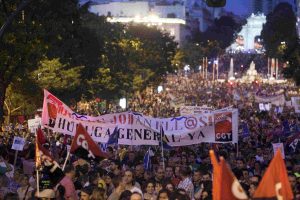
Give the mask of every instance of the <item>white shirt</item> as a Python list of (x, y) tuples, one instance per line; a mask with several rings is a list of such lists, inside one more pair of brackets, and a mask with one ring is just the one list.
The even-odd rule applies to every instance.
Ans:
[(190, 178), (188, 177), (186, 178), (179, 183), (178, 186), (179, 189), (184, 189), (189, 197), (191, 198), (189, 199), (194, 199), (194, 187), (192, 182)]

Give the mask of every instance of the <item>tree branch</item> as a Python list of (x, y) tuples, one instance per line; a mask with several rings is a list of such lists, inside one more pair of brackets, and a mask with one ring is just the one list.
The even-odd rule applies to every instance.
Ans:
[(6, 101), (4, 101), (4, 103), (8, 112), (9, 114), (10, 112), (10, 110), (8, 105)]
[[(17, 8), (16, 11), (15, 11), (11, 14), (10, 15), (3, 25), (0, 29), (0, 43), (5, 32), (9, 27), (12, 23), (16, 16), (29, 4), (31, 0), (23, 0)], [(3, 1), (2, 2), (3, 4)]]
[(11, 111), (11, 114), (18, 110), (22, 108), (24, 106), (20, 106), (16, 108)]
[(4, 11), (6, 16), (9, 17), (9, 12), (8, 14), (7, 8), (5, 4), (5, 0), (1, 0), (2, 8), (3, 6), (3, 11)]

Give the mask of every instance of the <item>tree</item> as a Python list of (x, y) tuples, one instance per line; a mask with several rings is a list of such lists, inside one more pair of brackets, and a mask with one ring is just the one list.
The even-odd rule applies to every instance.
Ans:
[[(88, 82), (89, 89), (92, 95), (96, 95), (102, 99), (110, 100), (122, 97), (129, 97), (136, 91), (141, 90), (150, 84), (158, 84), (165, 73), (174, 71), (174, 66), (172, 65), (172, 61), (175, 54), (177, 45), (169, 35), (165, 33), (163, 33), (155, 27), (148, 27), (144, 25), (138, 25), (130, 24), (125, 27), (118, 24), (109, 24), (108, 26), (104, 26), (106, 22), (100, 22), (104, 27), (100, 29), (96, 27), (98, 34), (105, 38), (104, 46), (101, 57), (97, 73), (92, 76)], [(103, 29), (107, 29), (106, 33), (103, 33)]]
[(264, 43), (266, 50), (267, 55), (270, 57), (274, 57), (279, 58), (281, 62), (288, 63), (288, 67), (284, 69), (285, 76), (288, 78), (293, 78), (299, 86), (300, 82), (300, 74), (299, 76), (300, 68), (300, 56), (299, 54), (300, 50), (298, 37), (297, 33), (296, 22), (296, 18), (291, 5), (288, 3), (280, 3), (275, 7), (274, 11), (268, 14), (266, 19), (266, 23), (263, 25), (263, 29), (261, 33)]
[[(93, 62), (98, 59), (91, 59), (90, 55), (83, 51), (94, 47), (94, 43), (88, 39), (95, 37), (84, 37), (92, 35), (86, 28), (82, 26), (80, 16), (87, 11), (86, 7), (79, 7), (77, 0), (66, 0), (64, 1), (56, 0), (50, 1), (32, 1), (22, 13), (16, 12), (16, 8), (20, 1), (2, 1), (0, 9), (4, 10), (8, 13), (17, 13), (14, 21), (11, 21), (11, 26), (7, 28), (0, 43), (0, 125), (3, 121), (4, 110), (3, 110), (6, 91), (10, 84), (18, 80), (22, 81), (33, 71), (37, 68), (40, 61), (45, 58), (53, 59), (58, 58), (62, 64), (66, 64), (68, 69), (75, 67), (82, 66), (91, 65), (90, 59)], [(6, 15), (0, 14), (0, 24), (4, 24), (6, 20)], [(78, 97), (79, 94), (75, 92), (68, 96), (70, 98)], [(86, 52), (92, 52), (90, 50)]]
[[(13, 93), (21, 88), (22, 83), (30, 83), (34, 88), (38, 88), (37, 96), (32, 96), (30, 100), (42, 98), (42, 88), (48, 89), (66, 102), (72, 99), (78, 100), (83, 95), (89, 98), (99, 97), (103, 99), (110, 100), (126, 95), (132, 94), (134, 90), (140, 90), (149, 84), (155, 84), (161, 80), (163, 75), (174, 70), (172, 61), (176, 51), (177, 45), (169, 35), (160, 31), (156, 28), (143, 26), (114, 24), (108, 23), (105, 17), (100, 17), (88, 12), (88, 5), (78, 6), (78, 0), (59, 0), (43, 1), (33, 0), (23, 12), (17, 15), (16, 20), (12, 22), (10, 27), (3, 36), (3, 40), (0, 47), (0, 125), (3, 120), (3, 110), (5, 97), (18, 96)], [(15, 11), (18, 2), (7, 1), (6, 6), (0, 9), (7, 9), (9, 13)], [(0, 24), (4, 23), (7, 16), (0, 14)], [(6, 91), (9, 86), (14, 87), (7, 94)], [(21, 91), (17, 94), (26, 95), (26, 92)]]
[(62, 64), (58, 58), (53, 59), (49, 59), (45, 58), (38, 63), (38, 68), (31, 73), (31, 79), (36, 82), (36, 83), (40, 88), (44, 88), (50, 90), (55, 93), (63, 97), (67, 95), (64, 94), (72, 93), (80, 86), (81, 82), (80, 75), (81, 77), (81, 71), (85, 67), (81, 66), (75, 66), (71, 67), (67, 64)]
[[(7, 26), (0, 42), (0, 125), (3, 121), (4, 105), (6, 91), (10, 84), (19, 77), (23, 77), (27, 70), (35, 65), (37, 57), (41, 56), (42, 43), (36, 35), (36, 31), (33, 31), (36, 25), (32, 24), (32, 21), (29, 21), (20, 14), (19, 10), (16, 11), (16, 7), (18, 7), (20, 1), (11, 1), (7, 2), (3, 1), (1, 5), (0, 10), (4, 10), (0, 16), (0, 24), (6, 24), (8, 19), (10, 26)], [(10, 20), (13, 18), (6, 18), (11, 12), (14, 16), (14, 20)], [(8, 13), (5, 16), (4, 13)]]
[(238, 33), (241, 29), (243, 24), (244, 24), (244, 21), (237, 22), (230, 16), (222, 16), (219, 18), (214, 20), (214, 22), (212, 26), (208, 27), (208, 29), (202, 33), (200, 32), (194, 34), (194, 41), (201, 43), (206, 46), (209, 42), (213, 41), (217, 41), (219, 44), (220, 48), (224, 50), (229, 46), (230, 46), (236, 37)]
[(266, 52), (269, 57), (276, 57), (282, 59), (285, 53), (297, 43), (297, 39), (296, 20), (292, 7), (289, 3), (280, 3), (274, 8), (273, 12), (269, 13), (266, 18), (266, 22), (263, 27), (261, 34), (265, 46)]

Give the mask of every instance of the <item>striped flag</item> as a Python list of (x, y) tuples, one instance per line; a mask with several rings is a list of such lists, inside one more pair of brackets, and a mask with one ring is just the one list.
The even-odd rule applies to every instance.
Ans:
[(151, 158), (151, 150), (150, 147), (144, 156), (144, 168), (146, 171), (150, 171), (152, 167)]

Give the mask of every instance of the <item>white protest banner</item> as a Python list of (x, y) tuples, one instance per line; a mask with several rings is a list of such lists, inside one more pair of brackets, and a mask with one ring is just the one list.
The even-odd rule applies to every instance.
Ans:
[(283, 143), (272, 143), (274, 155), (274, 157), (276, 153), (279, 149), (280, 150), (282, 155), (283, 159), (285, 159), (285, 155)]
[(291, 97), (292, 106), (295, 108), (295, 113), (300, 113), (300, 97)]
[[(227, 142), (237, 143), (238, 139), (238, 113), (237, 109), (227, 109), (224, 111), (215, 111), (211, 113), (185, 116), (181, 116), (173, 118), (156, 118), (145, 116), (139, 113), (127, 112), (111, 114), (95, 117), (84, 115), (79, 115), (75, 113), (68, 107), (47, 91), (48, 94), (44, 97), (44, 109), (46, 112), (43, 111), (43, 124), (54, 131), (74, 136), (77, 124), (81, 122), (87, 131), (96, 142), (107, 142), (115, 127), (118, 127), (119, 133), (119, 144), (134, 145), (158, 145), (160, 140), (160, 127), (162, 126), (168, 142), (172, 146), (179, 146), (197, 144), (204, 142), (224, 143)], [(46, 113), (49, 113), (46, 117)]]
[(29, 129), (31, 133), (35, 133), (37, 129), (41, 126), (42, 122), (42, 119), (40, 118), (34, 118), (36, 119), (32, 119), (28, 120), (28, 129)]
[(15, 136), (13, 142), (12, 147), (11, 149), (20, 151), (24, 151), (23, 150), (25, 144), (25, 140), (24, 138)]
[(279, 94), (281, 95), (269, 96), (261, 96), (255, 95), (255, 102), (260, 103), (272, 103), (270, 104), (278, 106), (283, 105), (285, 104), (285, 98), (283, 94)]
[(181, 106), (180, 109), (180, 115), (184, 116), (185, 115), (203, 114), (204, 113), (211, 113), (214, 109), (210, 107), (202, 106)]
[(271, 104), (269, 103), (259, 103), (259, 107), (260, 111), (270, 111), (271, 107)]

